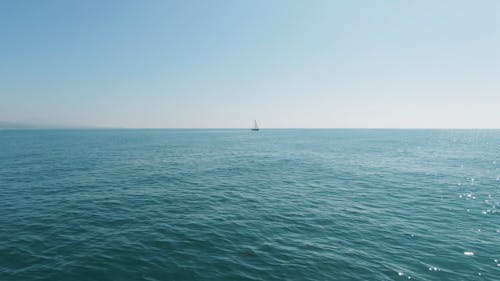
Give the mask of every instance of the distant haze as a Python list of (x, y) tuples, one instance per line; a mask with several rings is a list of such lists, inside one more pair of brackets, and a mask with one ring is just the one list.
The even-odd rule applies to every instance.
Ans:
[(116, 127), (227, 128), (251, 127), (255, 118), (261, 127), (330, 128), (358, 127), (369, 128), (500, 128), (500, 1), (244, 1), (47, 1), (1, 1), (0, 7), (0, 120), (5, 124), (48, 124), (62, 126)]

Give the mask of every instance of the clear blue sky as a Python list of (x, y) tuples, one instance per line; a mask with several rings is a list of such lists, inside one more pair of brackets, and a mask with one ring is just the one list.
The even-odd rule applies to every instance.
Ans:
[(136, 127), (250, 127), (256, 118), (263, 127), (466, 127), (479, 128), (500, 126), (500, 1), (370, 1), (203, 1), (70, 1), (28, 1), (6, 0), (0, 2), (0, 121), (70, 125)]

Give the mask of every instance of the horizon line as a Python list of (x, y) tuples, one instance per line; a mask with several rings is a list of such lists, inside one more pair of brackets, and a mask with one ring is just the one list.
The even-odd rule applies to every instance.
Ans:
[[(80, 126), (36, 126), (34, 127), (0, 127), (0, 130), (251, 130), (251, 128), (243, 127), (165, 127), (102, 127)], [(456, 127), (439, 127), (435, 128), (431, 127), (270, 127), (268, 128), (264, 127), (259, 130), (500, 130), (500, 127)]]

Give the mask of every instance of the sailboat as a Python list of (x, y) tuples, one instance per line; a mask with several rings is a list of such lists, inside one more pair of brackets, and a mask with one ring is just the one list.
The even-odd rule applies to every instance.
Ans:
[(256, 120), (254, 120), (254, 127), (250, 130), (255, 131), (259, 131), (259, 128)]

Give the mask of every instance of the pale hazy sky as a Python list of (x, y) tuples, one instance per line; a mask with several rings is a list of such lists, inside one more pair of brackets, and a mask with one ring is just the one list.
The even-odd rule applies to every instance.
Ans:
[(440, 1), (305, 1), (205, 1), (107, 1), (99, 0), (23, 1), (0, 1), (0, 121), (70, 125), (136, 127), (250, 127), (256, 118), (262, 127), (466, 127), (479, 128), (500, 126), (500, 1)]

